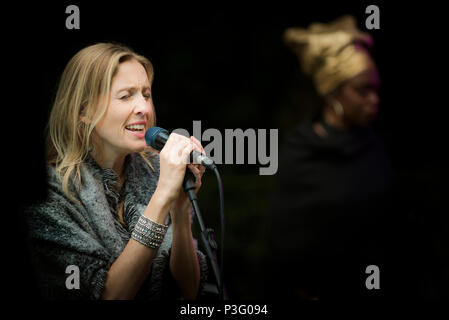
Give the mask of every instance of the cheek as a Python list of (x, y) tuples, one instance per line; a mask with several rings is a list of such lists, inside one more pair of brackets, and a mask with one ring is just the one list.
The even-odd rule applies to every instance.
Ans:
[(123, 103), (119, 103), (115, 104), (111, 104), (109, 109), (108, 112), (108, 116), (110, 120), (111, 125), (112, 125), (118, 130), (122, 129), (126, 124), (127, 119), (130, 117), (130, 107), (127, 105)]
[(101, 137), (109, 136), (117, 134), (121, 132), (126, 124), (127, 117), (126, 108), (120, 108), (124, 106), (122, 106), (111, 104), (108, 108), (106, 112), (103, 117), (97, 125), (96, 130)]
[(363, 111), (364, 107), (366, 104), (366, 99), (355, 90), (348, 90), (345, 95), (345, 104), (347, 111), (348, 114), (357, 114)]

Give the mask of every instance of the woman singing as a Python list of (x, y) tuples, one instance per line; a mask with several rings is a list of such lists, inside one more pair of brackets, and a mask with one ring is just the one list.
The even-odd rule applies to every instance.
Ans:
[(200, 142), (193, 137), (188, 138), (173, 133), (159, 154), (147, 146), (144, 137), (145, 131), (156, 123), (152, 95), (153, 67), (148, 59), (121, 45), (106, 43), (100, 43), (82, 49), (68, 63), (62, 75), (47, 127), (46, 157), (48, 168), (48, 195), (44, 202), (29, 207), (26, 217), (30, 238), (30, 248), (39, 288), (44, 299), (196, 299), (200, 294), (207, 268), (205, 256), (195, 248), (191, 230), (190, 203), (181, 187), (187, 166), (196, 177), (198, 192), (205, 167), (197, 165), (186, 165), (188, 157), (192, 150), (204, 152)]

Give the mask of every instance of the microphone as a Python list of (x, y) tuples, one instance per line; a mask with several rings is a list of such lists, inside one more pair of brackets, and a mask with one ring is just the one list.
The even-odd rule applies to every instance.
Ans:
[[(146, 144), (159, 151), (163, 148), (169, 137), (169, 132), (163, 128), (157, 127), (151, 127), (146, 131), (145, 136)], [(209, 169), (214, 170), (216, 167), (214, 161), (194, 149), (191, 154), (191, 163), (200, 164)]]

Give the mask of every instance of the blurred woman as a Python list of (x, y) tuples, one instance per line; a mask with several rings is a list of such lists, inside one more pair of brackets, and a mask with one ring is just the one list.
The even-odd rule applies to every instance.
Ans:
[(304, 73), (311, 77), (322, 102), (321, 108), (314, 112), (292, 130), (284, 142), (274, 194), (272, 210), (272, 246), (275, 279), (273, 291), (279, 297), (298, 299), (318, 299), (362, 296), (369, 292), (365, 282), (368, 276), (365, 272), (368, 265), (376, 265), (383, 271), (384, 253), (383, 238), (385, 234), (384, 221), (390, 199), (392, 183), (392, 169), (383, 147), (370, 128), (377, 114), (379, 99), (378, 93), (379, 77), (376, 65), (369, 53), (372, 42), (370, 35), (358, 31), (353, 17), (345, 16), (327, 24), (315, 23), (306, 28), (288, 28), (284, 34), (285, 43), (298, 56)]

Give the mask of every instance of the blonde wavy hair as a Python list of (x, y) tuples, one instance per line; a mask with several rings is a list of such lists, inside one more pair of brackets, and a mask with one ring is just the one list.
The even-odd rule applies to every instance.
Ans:
[[(96, 125), (106, 112), (110, 99), (111, 84), (120, 63), (133, 59), (137, 60), (145, 69), (151, 85), (153, 81), (153, 66), (148, 59), (136, 53), (130, 48), (120, 44), (110, 43), (99, 43), (87, 47), (81, 50), (72, 57), (65, 68), (60, 79), (55, 99), (51, 111), (46, 129), (46, 161), (56, 169), (64, 192), (69, 199), (75, 202), (80, 203), (69, 191), (70, 185), (78, 185), (78, 193), (81, 186), (80, 166), (88, 155), (91, 142), (91, 135)], [(150, 167), (154, 170), (147, 157), (151, 153), (151, 149), (144, 149), (140, 154)], [(81, 114), (91, 120), (88, 124), (80, 120)], [(155, 116), (148, 120), (151, 127), (155, 125)], [(124, 205), (120, 204), (119, 217)]]

